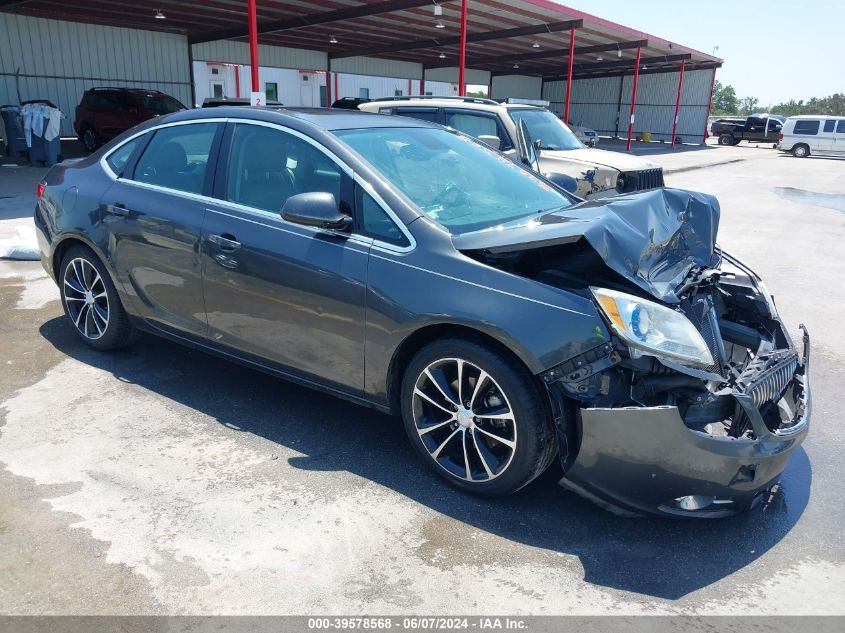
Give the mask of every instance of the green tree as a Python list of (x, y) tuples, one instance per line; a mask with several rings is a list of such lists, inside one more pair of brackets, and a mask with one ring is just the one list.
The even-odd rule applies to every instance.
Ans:
[(780, 103), (771, 107), (771, 112), (787, 116), (792, 116), (804, 114), (818, 114), (834, 116), (845, 116), (845, 94), (836, 93), (827, 97), (820, 98), (814, 97), (806, 102), (803, 100), (796, 101), (793, 99), (787, 102)]
[(738, 111), (738, 100), (735, 89), (730, 85), (724, 85), (717, 80), (714, 85), (713, 94), (713, 98), (711, 106), (711, 113), (714, 115), (735, 115)]
[(475, 91), (468, 91), (466, 94), (467, 97), (483, 98), (487, 98), (487, 94), (486, 90), (479, 90)]
[(739, 113), (744, 115), (748, 115), (758, 111), (759, 109), (759, 100), (755, 97), (749, 96), (743, 98), (739, 100)]

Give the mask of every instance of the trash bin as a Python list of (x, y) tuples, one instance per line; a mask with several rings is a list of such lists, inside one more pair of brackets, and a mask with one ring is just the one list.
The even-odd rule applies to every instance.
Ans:
[(0, 115), (4, 124), (5, 132), (6, 152), (8, 156), (17, 158), (22, 156), (28, 151), (24, 134), (23, 123), (19, 106), (11, 105), (4, 105), (0, 107)]
[(24, 124), (24, 133), (29, 146), (29, 159), (31, 164), (42, 163), (46, 166), (52, 166), (61, 160), (60, 149), (60, 121), (64, 116), (51, 102), (44, 100), (26, 101), (21, 108), (21, 113)]

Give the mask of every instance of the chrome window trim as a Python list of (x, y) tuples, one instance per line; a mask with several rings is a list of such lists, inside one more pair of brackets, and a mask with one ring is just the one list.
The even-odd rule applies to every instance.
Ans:
[(375, 238), (371, 238), (374, 247), (384, 250), (399, 253), (407, 253), (412, 251), (416, 248), (417, 243), (414, 237), (407, 227), (369, 183), (355, 173), (353, 179), (367, 194), (371, 196), (408, 240), (408, 245), (403, 246), (389, 243)]
[[(335, 154), (310, 137), (300, 132), (277, 123), (233, 117), (216, 117), (212, 118), (166, 123), (143, 130), (131, 136), (103, 156), (99, 161), (105, 172), (114, 180), (160, 192), (184, 196), (192, 200), (208, 204), (219, 204), (239, 211), (280, 220), (288, 224), (293, 224), (281, 218), (280, 214), (221, 199), (117, 176), (107, 162), (108, 157), (126, 144), (141, 136), (164, 128), (182, 125), (209, 123), (225, 123), (248, 124), (271, 128), (290, 134), (306, 142), (322, 153), (339, 167), (341, 171), (362, 187), (379, 205), (396, 225), (410, 243), (406, 246), (400, 246), (355, 233), (343, 234), (356, 243), (366, 244), (384, 250), (400, 253), (406, 253), (415, 249), (417, 244), (415, 238), (389, 206), (370, 184), (359, 176), (343, 161)], [(297, 224), (295, 226), (309, 230), (315, 235), (324, 230)], [(299, 235), (303, 234), (292, 231), (287, 231)]]
[[(129, 137), (107, 153), (102, 156), (99, 163), (109, 177), (113, 180), (117, 180), (119, 177), (111, 168), (107, 161), (110, 156), (126, 144), (135, 139), (148, 133), (169, 127), (184, 125), (206, 123), (225, 123), (228, 119), (221, 117), (212, 118), (164, 123), (160, 125), (154, 126), (138, 132)], [(128, 182), (138, 182), (127, 179), (120, 178)], [(168, 190), (171, 191), (180, 191), (178, 190)]]

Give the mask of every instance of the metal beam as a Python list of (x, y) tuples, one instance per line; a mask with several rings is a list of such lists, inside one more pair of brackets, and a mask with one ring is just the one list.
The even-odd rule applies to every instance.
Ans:
[[(637, 64), (636, 60), (621, 60), (619, 61), (595, 63), (593, 64), (575, 63), (573, 71), (574, 75), (592, 72), (592, 71), (622, 69), (635, 67)], [(639, 59), (639, 64), (643, 65), (665, 63), (678, 62), (684, 60), (690, 60), (692, 55), (688, 53), (682, 54), (659, 56)], [(546, 80), (558, 80), (565, 79), (567, 75), (560, 73), (552, 75), (543, 75)], [(528, 70), (526, 73), (530, 74)]]
[[(516, 53), (507, 55), (480, 57), (468, 57), (467, 65), (480, 66), (502, 62), (516, 62), (532, 60), (539, 60), (549, 58), (558, 58), (568, 54), (568, 48), (555, 48), (536, 52), (522, 53)], [(648, 46), (648, 40), (638, 40), (607, 44), (583, 46), (575, 48), (574, 55), (582, 55), (610, 51), (633, 49)], [(453, 62), (436, 64), (428, 68), (439, 68), (455, 66)]]
[[(266, 33), (293, 29), (375, 15), (399, 11), (431, 5), (431, 0), (384, 0), (376, 3), (368, 3), (327, 12), (311, 14), (304, 14), (296, 17), (262, 22), (258, 24), (258, 33)], [(238, 26), (232, 28), (216, 30), (197, 34), (189, 37), (189, 43), (193, 44), (211, 41), (243, 37), (248, 35), (248, 30), (246, 26)]]
[[(583, 21), (578, 19), (524, 27), (518, 27), (494, 31), (467, 34), (466, 39), (467, 43), (473, 43), (531, 35), (567, 31), (582, 26)], [(401, 43), (380, 46), (330, 55), (334, 58), (341, 58), (359, 56), (368, 56), (455, 45), (460, 43), (460, 35), (438, 38), (431, 38)]]
[(629, 122), (626, 151), (630, 152), (631, 148), (632, 136), (635, 118), (636, 95), (637, 91), (639, 74), (641, 63), (641, 49), (638, 48), (634, 67), (634, 71)]
[[(631, 75), (631, 68), (623, 70), (612, 70), (592, 73), (586, 72), (572, 74), (574, 80), (608, 77), (618, 77)], [(698, 62), (694, 64), (687, 63), (685, 69), (685, 74), (697, 70), (709, 70), (721, 67), (721, 64), (717, 62)], [(676, 72), (676, 68), (670, 66), (650, 67), (647, 69), (640, 69), (639, 76), (654, 74), (663, 74), (671, 72)], [(561, 81), (561, 78), (553, 79), (555, 78), (544, 77), (548, 81)]]

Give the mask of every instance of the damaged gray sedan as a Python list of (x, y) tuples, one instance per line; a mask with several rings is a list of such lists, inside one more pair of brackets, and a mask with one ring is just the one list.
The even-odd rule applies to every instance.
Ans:
[(44, 268), (56, 279), (70, 326), (91, 347), (104, 351), (128, 344), (141, 329), (401, 417), (415, 450), (436, 473), (463, 490), (488, 497), (512, 493), (530, 483), (558, 458), (564, 468), (563, 486), (618, 512), (717, 517), (738, 513), (763, 500), (806, 435), (809, 423), (808, 334), (797, 350), (760, 278), (715, 245), (720, 211), (714, 197), (670, 188), (584, 202), (471, 138), (421, 121), (340, 111), (222, 108), (167, 115), (134, 129), (83, 161), (55, 166), (40, 185), (35, 217)]

